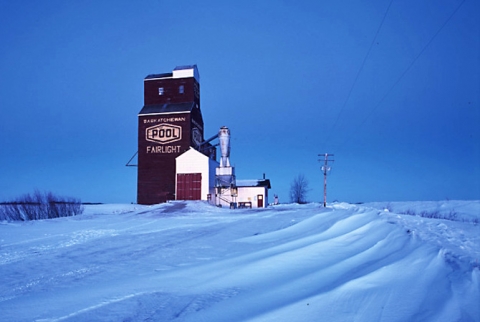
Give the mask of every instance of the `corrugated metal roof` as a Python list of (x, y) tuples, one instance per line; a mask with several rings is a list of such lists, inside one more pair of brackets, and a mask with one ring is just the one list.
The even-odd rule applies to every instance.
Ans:
[(186, 103), (161, 104), (157, 105), (145, 105), (139, 113), (139, 115), (157, 114), (172, 113), (187, 112), (191, 112), (196, 104), (193, 102), (188, 102)]
[(251, 180), (236, 180), (236, 186), (241, 187), (266, 187), (269, 189), (271, 189), (270, 179), (253, 179)]

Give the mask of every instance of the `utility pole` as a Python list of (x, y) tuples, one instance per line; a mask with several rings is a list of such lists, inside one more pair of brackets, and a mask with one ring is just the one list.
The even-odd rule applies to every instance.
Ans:
[(322, 166), (321, 165), (321, 169), (324, 175), (324, 204), (323, 202), (324, 207), (326, 207), (327, 197), (327, 173), (331, 170), (331, 166), (328, 165), (328, 162), (333, 162), (334, 160), (328, 158), (334, 156), (334, 154), (330, 154), (326, 153), (324, 154), (320, 154), (317, 156), (324, 156), (324, 158), (323, 160), (319, 160), (320, 162), (322, 161), (324, 162)]

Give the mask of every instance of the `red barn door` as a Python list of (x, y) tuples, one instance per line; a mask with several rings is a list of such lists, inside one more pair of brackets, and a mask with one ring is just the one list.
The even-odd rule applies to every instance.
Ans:
[(202, 181), (201, 173), (193, 173), (191, 174), (177, 174), (177, 185), (176, 200), (201, 200), (201, 179)]

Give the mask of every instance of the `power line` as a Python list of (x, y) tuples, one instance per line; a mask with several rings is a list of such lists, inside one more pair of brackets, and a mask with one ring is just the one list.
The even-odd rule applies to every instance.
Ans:
[(440, 27), (426, 44), (409, 65), (402, 73), (381, 99), (374, 107), (370, 112), (354, 130), (350, 136), (339, 146), (345, 145), (356, 133), (365, 123), (376, 111), (386, 98), (403, 78), (413, 66), (419, 58), (447, 24), (457, 12), (460, 8), (465, 2), (467, 0), (463, 0), (456, 8)]
[(361, 65), (355, 77), (354, 81), (340, 110), (336, 118), (332, 127), (328, 132), (329, 134), (327, 137), (326, 142), (328, 142), (330, 138), (331, 134), (336, 127), (345, 108), (349, 100), (355, 86), (366, 62), (375, 43), (378, 35), (383, 25), (390, 8), (393, 0), (391, 0), (384, 14), (379, 26), (365, 56)]

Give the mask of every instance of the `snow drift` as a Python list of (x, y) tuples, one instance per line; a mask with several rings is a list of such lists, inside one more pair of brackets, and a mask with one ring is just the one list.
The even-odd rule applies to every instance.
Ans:
[[(6, 321), (336, 321), (480, 321), (480, 225), (480, 201), (446, 201), (445, 202), (379, 203), (356, 205), (340, 203), (322, 209), (319, 204), (297, 205), (283, 205), (257, 210), (235, 210), (215, 208), (200, 202), (176, 202), (153, 206), (125, 205), (89, 205), (82, 216), (19, 223), (5, 222), (0, 223), (0, 319)], [(436, 218), (423, 218), (419, 214), (437, 214)]]

